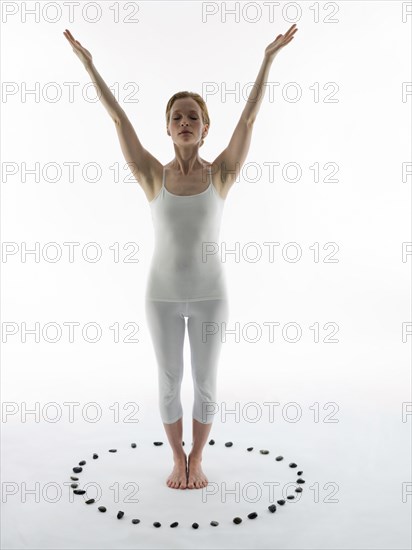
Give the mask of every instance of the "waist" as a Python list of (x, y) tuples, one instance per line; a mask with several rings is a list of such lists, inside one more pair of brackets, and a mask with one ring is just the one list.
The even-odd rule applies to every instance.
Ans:
[(176, 259), (170, 262), (166, 262), (156, 261), (155, 256), (152, 261), (149, 273), (146, 290), (146, 298), (167, 301), (197, 300), (216, 299), (227, 299), (227, 291), (226, 276), (223, 264), (217, 257), (214, 262), (196, 263), (192, 264), (184, 262), (180, 263), (176, 263)]

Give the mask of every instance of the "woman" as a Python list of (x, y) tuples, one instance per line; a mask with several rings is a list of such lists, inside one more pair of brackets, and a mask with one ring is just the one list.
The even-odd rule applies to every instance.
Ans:
[[(208, 133), (210, 122), (206, 105), (200, 95), (190, 92), (179, 92), (170, 98), (166, 111), (166, 129), (173, 142), (176, 157), (164, 166), (142, 146), (131, 123), (93, 64), (91, 54), (67, 30), (63, 33), (91, 77), (99, 93), (101, 101), (114, 121), (124, 156), (145, 194), (151, 208), (156, 243), (145, 296), (145, 307), (158, 367), (160, 412), (168, 439), (173, 451), (174, 468), (167, 480), (168, 487), (181, 489), (206, 487), (208, 481), (201, 468), (202, 452), (210, 431), (216, 395), (216, 373), (221, 341), (220, 334), (222, 323), (226, 323), (228, 316), (228, 303), (224, 273), (216, 249), (223, 206), (229, 190), (237, 178), (248, 152), (254, 123), (261, 104), (271, 64), (277, 53), (292, 40), (297, 28), (293, 24), (285, 35), (279, 35), (265, 50), (262, 65), (243, 112), (226, 149), (210, 164), (199, 156), (199, 151)], [(186, 316), (189, 335), (194, 393), (192, 450), (187, 458), (182, 446), (182, 409), (180, 399), (180, 389), (183, 373), (183, 348)]]

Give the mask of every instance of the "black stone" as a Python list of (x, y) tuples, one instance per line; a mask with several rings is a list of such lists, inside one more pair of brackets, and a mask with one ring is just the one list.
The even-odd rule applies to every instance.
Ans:
[(141, 523), (140, 522), (140, 520), (138, 519), (132, 519), (132, 523), (135, 524)]
[(80, 479), (78, 477), (74, 476), (70, 476), (70, 479), (74, 481), (78, 481)]
[(259, 515), (255, 512), (253, 512), (247, 515), (249, 516), (246, 516), (250, 519), (254, 519)]
[(88, 499), (88, 500), (84, 502), (87, 504), (91, 504), (95, 502), (95, 499)]
[(303, 489), (301, 488), (303, 487), (299, 487), (295, 489), (296, 494), (297, 493), (301, 493)]
[(243, 521), (242, 520), (240, 517), (235, 517), (233, 520), (233, 521), (235, 524), (239, 524)]
[(186, 445), (185, 444), (184, 440), (183, 442), (182, 440), (182, 446)]
[(78, 483), (72, 483), (71, 485), (71, 489), (72, 488), (74, 489), (78, 487)]
[(215, 443), (215, 442), (212, 438), (209, 442), (209, 445), (214, 445)]
[(79, 462), (79, 465), (82, 466), (86, 464), (86, 461), (83, 460)]
[(292, 500), (296, 497), (294, 495), (290, 495), (286, 497), (288, 498), (286, 499)]
[(198, 529), (199, 525), (199, 524), (195, 522), (192, 524), (192, 528), (197, 529)]
[(298, 471), (297, 474), (299, 476), (303, 474), (303, 471)]
[(136, 443), (131, 443), (131, 447), (134, 448), (136, 448)]
[(78, 489), (74, 489), (73, 493), (77, 495), (82, 495), (86, 493), (86, 491), (84, 490)]
[(248, 449), (247, 447), (247, 451), (249, 451), (249, 452), (253, 450), (253, 447), (249, 447)]
[(268, 510), (272, 513), (274, 513), (276, 510), (276, 505), (274, 504), (272, 504), (268, 506)]
[(296, 483), (301, 484), (305, 483), (305, 480), (304, 480), (300, 478), (299, 477), (296, 481)]
[(117, 449), (108, 449), (110, 450), (108, 451), (113, 453), (117, 452)]
[(267, 450), (263, 450), (265, 449), (261, 450), (260, 449), (260, 453), (264, 455), (270, 454), (269, 453), (269, 451)]
[(281, 499), (282, 500), (278, 500), (277, 503), (280, 505), (284, 505), (285, 504), (285, 500)]
[(178, 526), (178, 522), (174, 522), (169, 526), (172, 528), (174, 528)]
[(107, 507), (101, 506), (100, 506), (99, 505), (98, 510), (103, 513), (104, 511), (105, 513), (107, 509), (105, 508)]
[(73, 467), (73, 471), (74, 473), (78, 473), (82, 472), (83, 469), (82, 468), (77, 466), (78, 467)]
[(216, 521), (212, 521), (211, 520), (210, 525), (214, 526), (218, 526), (219, 524), (220, 523)]
[(230, 447), (233, 446), (233, 442), (226, 442), (225, 445), (226, 447)]
[(124, 516), (124, 512), (123, 511), (119, 511), (117, 514), (117, 519), (120, 519)]
[(159, 522), (154, 522), (153, 525), (158, 528), (159, 527), (161, 526), (161, 523)]
[(276, 461), (280, 461), (284, 459), (283, 458), (282, 456), (277, 456), (276, 459)]
[(297, 466), (297, 464), (293, 462), (292, 461), (289, 465), (290, 468), (296, 468)]
[(163, 445), (163, 442), (156, 441), (155, 443), (154, 441), (154, 445), (156, 446), (160, 446)]
[(97, 459), (98, 457), (98, 456), (95, 452), (93, 455), (93, 459)]

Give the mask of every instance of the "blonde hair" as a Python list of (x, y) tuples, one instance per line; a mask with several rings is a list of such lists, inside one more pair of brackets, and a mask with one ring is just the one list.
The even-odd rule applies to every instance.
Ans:
[[(194, 92), (185, 91), (181, 91), (174, 94), (169, 100), (166, 107), (166, 125), (168, 126), (170, 118), (171, 110), (174, 103), (177, 99), (189, 97), (195, 100), (201, 108), (203, 123), (210, 125), (210, 120), (206, 104), (202, 97), (198, 94)], [(202, 137), (199, 147), (203, 145), (204, 141)]]

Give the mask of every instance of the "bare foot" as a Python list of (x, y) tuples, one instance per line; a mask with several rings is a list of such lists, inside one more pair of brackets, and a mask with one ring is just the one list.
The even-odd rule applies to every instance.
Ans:
[(166, 483), (167, 483), (168, 487), (178, 489), (178, 488), (183, 489), (187, 489), (187, 476), (186, 467), (187, 459), (186, 455), (179, 459), (175, 459), (175, 464), (173, 470), (169, 476)]
[(201, 467), (201, 459), (197, 458), (194, 458), (189, 455), (188, 462), (188, 482), (187, 486), (189, 489), (206, 487), (208, 484), (208, 480), (203, 471)]

